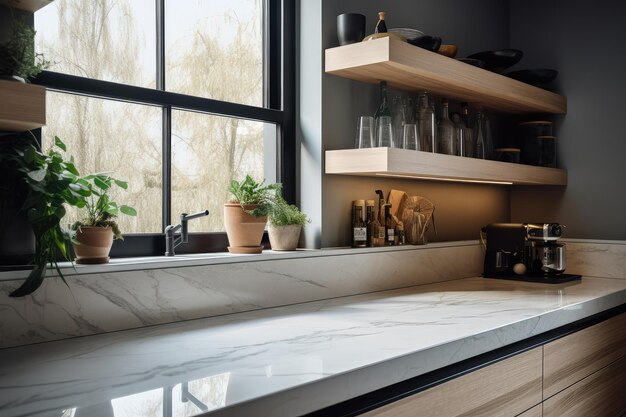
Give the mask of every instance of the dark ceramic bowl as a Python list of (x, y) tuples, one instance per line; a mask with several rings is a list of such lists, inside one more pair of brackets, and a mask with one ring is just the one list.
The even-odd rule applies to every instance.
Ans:
[(440, 37), (438, 37), (427, 35), (426, 35), (413, 39), (406, 41), (415, 46), (435, 52), (438, 51), (439, 47), (441, 46), (442, 40)]
[(464, 58), (457, 58), (458, 61), (474, 66), (480, 68), (485, 69), (487, 64), (483, 61), (478, 59)]
[(523, 56), (523, 52), (521, 50), (511, 49), (502, 49), (504, 50), (486, 51), (473, 54), (467, 57), (469, 58), (483, 60), (486, 64), (486, 68), (495, 72), (501, 72), (519, 62)]
[(558, 71), (551, 69), (530, 69), (524, 70), (514, 71), (506, 74), (506, 76), (528, 84), (538, 86), (546, 84), (554, 80), (558, 75)]

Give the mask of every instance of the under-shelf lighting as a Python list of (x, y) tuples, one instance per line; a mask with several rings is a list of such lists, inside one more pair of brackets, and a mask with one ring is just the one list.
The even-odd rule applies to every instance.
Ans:
[(427, 180), (444, 181), (453, 182), (476, 183), (485, 184), (508, 185), (513, 185), (513, 182), (502, 181), (484, 180), (457, 179), (416, 175), (389, 174), (385, 173), (376, 173), (375, 175), (377, 176), (393, 178), (401, 178), (420, 179)]

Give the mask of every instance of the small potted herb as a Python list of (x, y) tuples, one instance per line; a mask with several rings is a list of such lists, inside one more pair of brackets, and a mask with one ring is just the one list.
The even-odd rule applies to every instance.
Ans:
[(232, 198), (230, 202), (224, 205), (224, 222), (229, 242), (228, 250), (232, 253), (262, 253), (261, 241), (267, 220), (267, 216), (274, 201), (275, 195), (281, 189), (281, 184), (265, 184), (265, 181), (258, 182), (248, 175), (243, 181), (232, 180), (229, 188)]
[(307, 215), (301, 212), (297, 206), (288, 204), (280, 195), (277, 195), (268, 215), (269, 222), (268, 233), (272, 250), (283, 251), (291, 251), (296, 250), (303, 225), (309, 222)]
[(0, 44), (0, 78), (13, 79), (23, 82), (28, 81), (36, 76), (43, 70), (48, 68), (52, 63), (46, 60), (42, 54), (36, 53), (34, 47), (36, 30), (23, 19), (15, 19), (12, 28), (10, 35), (7, 41)]
[(95, 264), (108, 263), (110, 250), (114, 239), (123, 241), (123, 236), (115, 219), (120, 214), (131, 216), (136, 216), (136, 210), (129, 206), (119, 204), (111, 199), (109, 193), (114, 185), (122, 189), (128, 189), (128, 183), (114, 178), (107, 173), (89, 175), (80, 179), (79, 183), (89, 190), (89, 195), (85, 197), (85, 203), (86, 217), (72, 224), (71, 229), (74, 233), (72, 242), (76, 256), (76, 264)]

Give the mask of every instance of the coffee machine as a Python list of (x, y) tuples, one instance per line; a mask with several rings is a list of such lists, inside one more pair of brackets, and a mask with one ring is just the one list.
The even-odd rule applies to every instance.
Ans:
[(481, 236), (485, 249), (484, 271), (483, 276), (491, 278), (511, 279), (525, 281), (549, 283), (560, 283), (580, 279), (580, 275), (565, 274), (565, 246), (557, 241), (562, 237), (563, 226), (557, 223), (496, 223), (485, 226), (482, 230)]

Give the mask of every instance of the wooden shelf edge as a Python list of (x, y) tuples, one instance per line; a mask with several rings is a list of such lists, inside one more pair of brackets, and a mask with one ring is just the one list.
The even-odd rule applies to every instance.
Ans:
[(0, 5), (2, 5), (26, 11), (33, 13), (53, 2), (53, 0), (0, 0)]
[(376, 83), (385, 79), (391, 87), (407, 90), (418, 91), (425, 90), (454, 99), (476, 103), (497, 111), (550, 113), (563, 114), (567, 112), (567, 100), (564, 96), (482, 69), (452, 59), (391, 38), (383, 38), (375, 40), (327, 49), (325, 53), (325, 73), (369, 83)]
[(567, 171), (562, 169), (541, 167), (477, 159), (392, 148), (373, 148), (365, 149), (329, 150), (325, 152), (325, 174), (332, 174), (377, 177), (406, 178), (460, 182), (488, 183), (514, 185), (552, 185), (563, 186), (567, 185)]
[(13, 132), (17, 132), (29, 130), (44, 126), (46, 122), (46, 113), (45, 109), (46, 95), (46, 88), (39, 85), (28, 84), (15, 81), (0, 80), (0, 103), (7, 103), (0, 108), (0, 131)]

